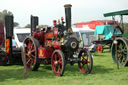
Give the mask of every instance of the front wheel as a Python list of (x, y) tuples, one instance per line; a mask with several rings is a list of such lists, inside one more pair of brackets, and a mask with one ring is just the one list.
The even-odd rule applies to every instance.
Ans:
[(92, 55), (90, 53), (87, 49), (82, 49), (79, 54), (78, 57), (79, 58), (78, 65), (79, 67), (81, 72), (84, 73), (90, 73), (92, 70), (93, 66), (93, 62)]
[(38, 52), (39, 42), (35, 39), (31, 37), (27, 37), (24, 41), (24, 45), (22, 51), (22, 58), (23, 62), (26, 66), (27, 70), (30, 70), (37, 71), (40, 65), (39, 59), (38, 56)]
[(53, 73), (58, 76), (63, 76), (65, 67), (65, 57), (62, 51), (60, 50), (55, 50), (52, 55), (52, 57), (51, 61)]

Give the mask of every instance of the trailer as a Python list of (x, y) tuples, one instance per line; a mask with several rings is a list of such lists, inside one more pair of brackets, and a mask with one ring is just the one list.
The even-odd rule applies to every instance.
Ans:
[[(20, 29), (14, 28), (13, 23), (13, 16), (5, 16), (5, 25), (2, 23), (0, 23), (0, 65), (4, 65), (15, 64), (22, 64), (21, 51), (22, 44), (23, 40), (26, 36), (30, 35), (30, 29)], [(14, 37), (18, 47), (16, 48), (12, 46), (12, 37)], [(25, 32), (22, 32), (23, 31)]]
[(123, 19), (123, 15), (124, 16), (128, 15), (128, 10), (120, 10), (122, 11), (118, 11), (107, 13), (104, 14), (104, 17), (110, 17), (111, 16), (113, 20), (115, 20), (115, 16), (120, 16), (120, 25), (116, 23), (115, 24), (116, 27), (115, 28), (113, 32), (113, 34), (116, 32), (114, 31), (118, 29), (119, 31), (120, 29), (121, 35), (119, 36), (115, 36), (114, 35), (113, 40), (111, 48), (112, 58), (113, 60), (117, 65), (119, 69), (119, 66), (128, 66), (128, 32), (124, 31)]
[(87, 47), (91, 45), (91, 41), (92, 43), (95, 39), (94, 34), (95, 31), (91, 29), (87, 26), (84, 28), (72, 28), (73, 30), (74, 35), (75, 33), (76, 38), (81, 40), (81, 42), (79, 44), (80, 47)]
[(17, 44), (17, 48), (19, 48), (23, 47), (23, 41), (26, 37), (31, 35), (31, 29), (29, 28), (18, 27), (14, 27), (14, 34), (13, 32), (15, 40)]
[[(115, 27), (114, 25), (99, 25), (101, 26), (96, 26), (96, 29), (94, 33), (96, 40), (94, 41), (97, 46), (97, 52), (103, 52), (105, 48), (106, 49), (110, 49), (113, 41), (113, 36), (114, 36), (113, 32)], [(118, 30), (116, 30), (115, 35), (118, 36), (121, 34)]]
[(5, 38), (4, 31), (4, 27), (3, 23), (0, 22), (0, 65), (6, 65), (7, 59), (6, 55), (7, 56), (5, 51), (6, 50), (2, 48), (5, 48)]

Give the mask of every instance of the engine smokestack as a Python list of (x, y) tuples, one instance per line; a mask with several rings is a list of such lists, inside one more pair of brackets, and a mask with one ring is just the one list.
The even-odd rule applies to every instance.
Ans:
[(67, 4), (63, 6), (65, 7), (65, 12), (66, 24), (66, 28), (67, 32), (72, 32), (71, 23), (71, 9), (72, 5), (71, 4)]
[(12, 37), (13, 35), (13, 30), (14, 24), (13, 23), (14, 19), (13, 21), (13, 15), (9, 16), (10, 15), (6, 15), (5, 18), (5, 22), (6, 34), (7, 39), (8, 37)]
[(38, 24), (38, 16), (32, 16), (31, 14), (30, 24), (31, 22), (31, 36), (34, 30), (35, 32), (36, 27)]
[(13, 53), (12, 45), (12, 41), (13, 31), (14, 23), (14, 19), (13, 15), (6, 15), (5, 17), (5, 21), (6, 35), (6, 39), (9, 39), (9, 59), (12, 59), (13, 55), (13, 54), (12, 51)]

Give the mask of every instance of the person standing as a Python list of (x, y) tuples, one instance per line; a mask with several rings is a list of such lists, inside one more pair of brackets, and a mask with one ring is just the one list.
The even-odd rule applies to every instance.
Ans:
[(14, 38), (14, 35), (12, 38), (12, 47), (17, 48), (17, 44)]

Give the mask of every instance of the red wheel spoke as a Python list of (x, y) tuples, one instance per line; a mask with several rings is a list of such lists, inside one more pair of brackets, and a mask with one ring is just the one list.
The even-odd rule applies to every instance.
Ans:
[(31, 55), (34, 60), (36, 57), (37, 56)]
[(34, 48), (34, 44), (32, 44), (31, 49), (33, 49)]
[(57, 54), (55, 54), (55, 61), (57, 61)]
[(32, 51), (31, 49), (31, 53), (35, 52), (35, 49), (33, 49)]
[(58, 68), (57, 72), (61, 72), (61, 69), (59, 65), (58, 64)]
[(27, 53), (26, 56), (29, 56)]
[(62, 60), (61, 57), (58, 61), (58, 63), (62, 65)]
[[(26, 47), (25, 46), (25, 51), (28, 52), (30, 50)], [(26, 44), (26, 46), (27, 46), (27, 45)]]
[(32, 40), (28, 39), (28, 43), (32, 42), (30, 41)]
[(28, 43), (28, 49), (30, 49), (31, 45), (31, 43)]
[(31, 60), (31, 58), (28, 59), (30, 60), (27, 60), (26, 64), (28, 64)]

